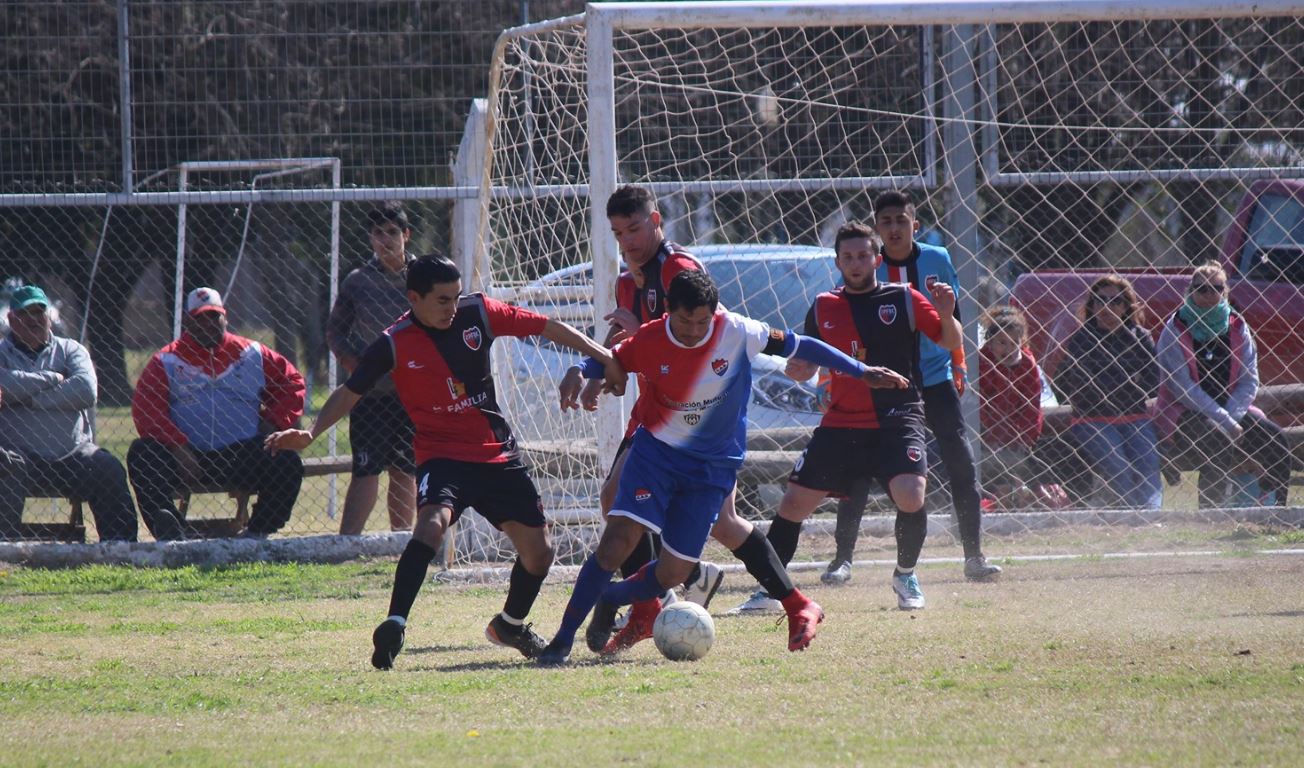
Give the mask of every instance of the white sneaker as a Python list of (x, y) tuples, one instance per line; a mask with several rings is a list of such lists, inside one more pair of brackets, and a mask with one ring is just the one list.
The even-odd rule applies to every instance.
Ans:
[(717, 565), (704, 561), (699, 561), (699, 568), (700, 574), (698, 579), (692, 583), (686, 585), (684, 599), (697, 604), (704, 608), (708, 608), (712, 599), (722, 584), (724, 576), (722, 569)]
[(925, 599), (919, 584), (916, 574), (912, 573), (903, 575), (894, 573), (892, 581), (893, 589), (898, 599), (898, 607), (902, 610), (916, 610), (925, 608)]
[(727, 615), (755, 615), (783, 613), (784, 609), (781, 602), (772, 598), (765, 591), (761, 590), (754, 593), (744, 602), (735, 608), (729, 611)]
[(847, 584), (851, 579), (851, 564), (849, 561), (841, 560), (830, 563), (826, 570), (821, 576), (821, 583), (832, 586)]
[(968, 581), (993, 581), (999, 578), (1002, 571), (1001, 567), (989, 562), (983, 555), (967, 558), (964, 565), (964, 575)]

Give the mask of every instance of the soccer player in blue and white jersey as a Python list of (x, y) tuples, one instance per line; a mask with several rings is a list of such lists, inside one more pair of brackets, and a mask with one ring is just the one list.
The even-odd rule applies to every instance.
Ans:
[[(615, 348), (605, 374), (607, 391), (622, 393), (628, 371), (642, 375), (648, 401), (643, 420), (634, 435), (613, 508), (596, 552), (584, 562), (557, 633), (537, 661), (543, 665), (567, 664), (577, 630), (598, 600), (620, 605), (653, 598), (683, 581), (699, 557), (725, 497), (732, 491), (746, 447), (746, 407), (751, 395), (751, 359), (762, 353), (803, 359), (865, 380), (873, 388), (908, 388), (910, 380), (889, 369), (868, 367), (819, 341), (718, 308), (718, 289), (703, 271), (684, 271), (671, 280), (667, 294), (668, 315), (647, 324)], [(824, 614), (820, 607), (795, 588), (781, 598), (788, 615), (790, 651), (808, 647)], [(609, 584), (612, 575), (647, 530), (662, 534), (662, 555), (622, 582)], [(763, 536), (755, 537), (775, 557)]]

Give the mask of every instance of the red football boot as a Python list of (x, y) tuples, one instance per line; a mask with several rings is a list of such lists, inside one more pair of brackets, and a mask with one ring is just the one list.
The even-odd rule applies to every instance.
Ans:
[(628, 622), (606, 645), (601, 651), (601, 655), (611, 655), (627, 650), (639, 642), (652, 637), (654, 621), (661, 611), (662, 603), (660, 598), (653, 599), (632, 604)]

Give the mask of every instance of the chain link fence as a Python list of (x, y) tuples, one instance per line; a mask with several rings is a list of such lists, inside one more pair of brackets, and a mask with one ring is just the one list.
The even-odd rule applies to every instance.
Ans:
[[(830, 250), (837, 227), (849, 219), (873, 220), (873, 199), (884, 190), (907, 190), (917, 203), (920, 242), (948, 247), (957, 269), (968, 362), (964, 412), (980, 462), (988, 529), (1010, 551), (1102, 551), (1129, 530), (1134, 549), (1224, 534), (1237, 524), (1298, 525), (1300, 432), (1304, 427), (1304, 119), (1304, 7), (1187, 11), (1194, 17), (1079, 21), (1021, 18), (926, 23), (840, 16), (819, 23), (761, 23), (739, 7), (706, 17), (618, 22), (608, 50), (610, 97), (595, 106), (585, 17), (533, 24), (584, 10), (579, 2), (9, 2), (0, 11), (11, 66), (0, 84), (0, 273), (9, 303), (27, 282), (45, 289), (54, 334), (85, 345), (98, 380), (98, 400), (57, 411), (44, 434), (0, 436), (23, 511), (0, 522), (11, 537), (106, 537), (98, 512), (32, 452), (54, 456), (92, 430), (106, 476), (124, 474), (138, 430), (131, 403), (149, 359), (176, 337), (186, 294), (203, 285), (222, 294), (231, 331), (277, 352), (302, 375), (307, 421), (339, 378), (324, 336), (335, 285), (371, 257), (367, 212), (385, 201), (403, 201), (414, 228), (409, 251), (455, 254), (474, 287), (600, 333), (618, 255), (590, 217), (593, 200), (623, 182), (646, 184), (657, 193), (669, 237), (699, 254), (733, 308), (799, 330), (814, 296), (839, 281)], [(556, 413), (555, 383), (572, 358), (546, 344), (500, 340), (493, 349), (500, 394), (553, 518), (573, 524), (572, 558), (599, 525), (595, 509), (609, 441), (625, 426), (615, 406), (584, 415)], [(775, 367), (756, 370), (741, 508), (755, 519), (772, 515), (788, 471), (821, 413), (821, 381), (791, 382)], [(280, 535), (338, 532), (353, 448), (344, 426), (303, 454), (304, 476)], [(1239, 336), (1176, 333), (1165, 368), (1163, 325), (1216, 319), (1195, 304), (1193, 266), (1213, 260), (1224, 268), (1196, 282), (1224, 291), (1255, 343), (1259, 421), (1248, 422), (1232, 390), (1251, 377)], [(192, 533), (237, 534), (259, 510), (238, 482), (185, 498)], [(40, 419), (42, 392), (67, 388), (71, 377), (19, 380), (31, 354), (13, 349), (1, 385), (0, 417)], [(1183, 373), (1215, 404), (1199, 417), (1156, 422), (1152, 402)], [(1144, 366), (1101, 339), (1118, 294), (1130, 296)], [(461, 561), (502, 558), (503, 544), (469, 517), (456, 546)], [(948, 476), (934, 453), (934, 510), (949, 511)], [(891, 502), (873, 494), (866, 531), (891, 539), (876, 527)], [(382, 492), (365, 530), (390, 528)], [(1131, 388), (1145, 407), (1113, 402)], [(591, 133), (596, 112), (612, 130)], [(1189, 390), (1186, 411), (1206, 402)], [(499, 40), (502, 28), (532, 23)]]

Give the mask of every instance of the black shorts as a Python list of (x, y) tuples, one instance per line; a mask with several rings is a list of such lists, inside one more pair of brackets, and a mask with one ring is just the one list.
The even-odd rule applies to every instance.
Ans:
[(926, 476), (927, 470), (924, 424), (923, 417), (909, 416), (893, 420), (875, 429), (817, 427), (789, 477), (789, 482), (808, 489), (826, 491), (831, 495), (848, 496), (856, 486), (863, 485), (868, 478), (875, 477), (886, 491), (892, 477), (904, 474)]
[(501, 529), (504, 522), (517, 522), (529, 527), (542, 527), (546, 522), (539, 494), (524, 465), (518, 460), (496, 464), (464, 462), (450, 459), (432, 459), (423, 463), (417, 471), (417, 508), (433, 504), (449, 506), (453, 510), (452, 521), (456, 521), (467, 507), (472, 507), (496, 528)]
[(414, 427), (397, 395), (391, 393), (364, 397), (356, 403), (350, 414), (350, 437), (352, 452), (352, 477), (376, 476), (388, 469), (396, 469), (410, 474), (415, 471), (413, 452)]

